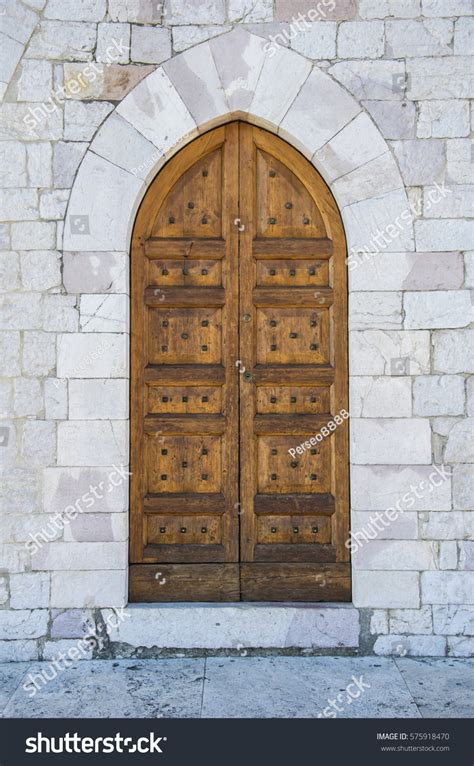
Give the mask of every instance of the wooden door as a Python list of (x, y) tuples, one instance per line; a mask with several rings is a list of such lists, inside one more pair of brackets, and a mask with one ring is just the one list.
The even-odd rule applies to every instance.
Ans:
[(131, 405), (132, 441), (130, 600), (135, 601), (350, 600), (349, 555), (344, 543), (348, 535), (348, 459), (347, 422), (339, 413), (347, 411), (346, 300), (345, 243), (341, 219), (330, 191), (315, 170), (295, 149), (266, 131), (238, 122), (213, 130), (191, 143), (168, 163), (153, 182), (139, 210), (132, 240), (132, 377)]

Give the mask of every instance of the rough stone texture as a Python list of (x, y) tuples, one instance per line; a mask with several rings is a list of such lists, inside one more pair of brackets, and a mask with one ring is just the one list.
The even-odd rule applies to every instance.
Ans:
[[(370, 622), (376, 653), (464, 655), (472, 650), (468, 609), (472, 599), (472, 494), (471, 451), (472, 383), (465, 378), (472, 368), (472, 159), (468, 99), (474, 95), (468, 55), (473, 6), (466, 0), (451, 0), (449, 9), (439, 0), (339, 0), (333, 7), (304, 0), (233, 0), (151, 3), (140, 0), (30, 0), (26, 3), (8, 2), (1, 22), (6, 56), (0, 79), (4, 100), (0, 108), (0, 266), (2, 318), (0, 337), (0, 415), (9, 440), (2, 451), (2, 527), (7, 541), (0, 548), (0, 615), (16, 614), (0, 652), (0, 657), (19, 660), (52, 655), (86, 630), (92, 609), (118, 607), (126, 602), (128, 490), (128, 349), (129, 241), (135, 214), (149, 181), (182, 143), (231, 116), (263, 126), (289, 140), (309, 158), (327, 181), (340, 208), (348, 244), (350, 351), (352, 531), (361, 532), (389, 507), (399, 509), (399, 516), (354, 554), (354, 608), (281, 609), (287, 628), (278, 634), (269, 615), (248, 629), (288, 646), (358, 646), (357, 608), (377, 609)], [(60, 513), (88, 491), (89, 484), (113, 486), (109, 474), (120, 469), (120, 484), (85, 510), (31, 560), (23, 543), (54, 512)], [(212, 644), (232, 635), (238, 609), (229, 606), (229, 620), (214, 634), (201, 606), (202, 624), (195, 628)], [(153, 618), (172, 611), (147, 609), (151, 639)], [(164, 616), (163, 647), (171, 640)]]

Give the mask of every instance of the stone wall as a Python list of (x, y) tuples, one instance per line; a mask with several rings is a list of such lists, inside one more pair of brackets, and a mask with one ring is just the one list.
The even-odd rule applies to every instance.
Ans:
[[(380, 654), (466, 655), (472, 652), (474, 631), (472, 445), (472, 354), (473, 203), (472, 99), (474, 87), (469, 75), (474, 10), (470, 0), (171, 0), (164, 6), (151, 0), (4, 0), (0, 22), (2, 41), (0, 128), (0, 365), (2, 489), (0, 535), (0, 659), (50, 658), (102, 622), (109, 608), (126, 604), (127, 530), (128, 505), (126, 472), (128, 456), (128, 256), (126, 242), (114, 234), (134, 221), (105, 216), (95, 249), (84, 194), (110, 197), (110, 209), (121, 211), (120, 186), (124, 175), (137, 200), (159, 165), (144, 127), (132, 149), (129, 134), (139, 99), (118, 104), (163, 62), (212, 38), (218, 51), (219, 37), (237, 27), (264, 38), (268, 58), (285, 47), (302, 55), (300, 71), (283, 66), (279, 75), (291, 97), (280, 118), (294, 136), (305, 132), (315, 141), (314, 120), (305, 125), (305, 110), (323, 98), (322, 90), (307, 88), (308, 72), (324, 71), (358, 107), (314, 146), (313, 162), (328, 181), (341, 207), (350, 243), (366, 253), (350, 252), (351, 487), (355, 607), (361, 611), (364, 649)], [(413, 228), (393, 225), (403, 205), (397, 185), (400, 174), (412, 207)], [(185, 107), (171, 115), (170, 131), (180, 119), (189, 137), (204, 122)], [(239, 65), (225, 44), (220, 79)], [(107, 185), (100, 156), (114, 163), (115, 185)], [(46, 528), (48, 541), (33, 555), (32, 537)], [(374, 177), (383, 178), (384, 195), (369, 200)], [(95, 189), (80, 186), (90, 164)], [(181, 69), (166, 70), (177, 88)], [(111, 159), (111, 136), (121, 155)], [(275, 77), (266, 89), (270, 96), (278, 89)], [(73, 186), (75, 206), (66, 214)], [(317, 645), (308, 628), (308, 646)], [(251, 73), (241, 86), (250, 90)], [(302, 82), (292, 94), (291, 80)], [(233, 99), (227, 82), (227, 104)]]

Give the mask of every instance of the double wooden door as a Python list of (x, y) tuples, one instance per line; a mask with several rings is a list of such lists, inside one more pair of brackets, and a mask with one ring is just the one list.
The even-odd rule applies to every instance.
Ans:
[(348, 548), (348, 462), (347, 421), (339, 414), (347, 409), (346, 300), (345, 239), (338, 209), (325, 183), (307, 160), (287, 143), (264, 130), (235, 121), (202, 135), (174, 156), (153, 181), (138, 212), (132, 240), (131, 539), (130, 596), (131, 601), (295, 601), (350, 600), (350, 569)]

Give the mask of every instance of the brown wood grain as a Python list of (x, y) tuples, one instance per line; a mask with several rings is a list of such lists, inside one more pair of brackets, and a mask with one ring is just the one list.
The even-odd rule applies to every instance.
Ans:
[[(349, 532), (348, 425), (345, 419), (329, 436), (293, 456), (287, 451), (314, 437), (340, 411), (348, 408), (346, 246), (341, 217), (329, 188), (307, 160), (283, 140), (262, 129), (234, 121), (192, 141), (166, 164), (149, 188), (138, 213), (132, 239), (131, 426), (131, 599), (151, 601), (194, 600), (350, 600), (349, 552), (344, 544)], [(160, 568), (167, 569), (172, 587), (164, 589), (153, 579)]]

